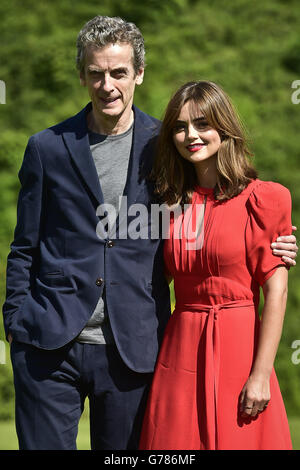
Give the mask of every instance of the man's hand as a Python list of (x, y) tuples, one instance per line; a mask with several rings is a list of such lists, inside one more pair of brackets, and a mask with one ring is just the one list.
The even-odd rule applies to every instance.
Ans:
[(9, 342), (10, 346), (11, 344), (13, 340), (13, 339), (10, 333), (9, 333), (7, 338)]
[[(293, 234), (288, 236), (282, 236), (277, 238), (276, 242), (272, 243), (271, 245), (274, 255), (280, 256), (285, 263), (290, 266), (295, 266), (296, 264), (295, 259), (297, 255), (298, 247), (296, 243), (296, 238)], [(292, 229), (293, 231), (297, 230), (297, 227), (293, 226)]]

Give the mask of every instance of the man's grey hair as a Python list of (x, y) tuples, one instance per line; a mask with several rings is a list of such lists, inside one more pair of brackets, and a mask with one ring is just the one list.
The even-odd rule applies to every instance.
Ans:
[(133, 49), (133, 64), (136, 75), (141, 68), (145, 67), (145, 57), (144, 40), (142, 34), (134, 23), (128, 22), (119, 17), (96, 16), (85, 24), (79, 33), (77, 40), (77, 57), (76, 61), (77, 69), (82, 73), (84, 72), (86, 48), (91, 45), (100, 48), (109, 44), (122, 43), (127, 43), (131, 45)]

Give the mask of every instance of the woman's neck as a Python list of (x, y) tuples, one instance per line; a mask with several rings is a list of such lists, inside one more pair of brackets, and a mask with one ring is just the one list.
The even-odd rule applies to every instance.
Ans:
[(199, 186), (201, 187), (208, 188), (214, 188), (217, 182), (217, 175), (216, 160), (213, 156), (211, 158), (202, 162), (199, 162), (195, 164), (195, 169)]

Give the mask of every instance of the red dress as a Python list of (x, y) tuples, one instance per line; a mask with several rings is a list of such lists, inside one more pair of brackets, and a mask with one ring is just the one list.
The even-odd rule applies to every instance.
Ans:
[[(274, 369), (270, 378), (271, 399), (267, 408), (254, 419), (243, 419), (239, 412), (239, 396), (251, 370), (255, 352), (260, 321), (258, 312), (259, 288), (283, 262), (272, 254), (270, 245), (278, 236), (291, 233), (291, 203), (289, 191), (284, 187), (276, 183), (255, 180), (239, 195), (225, 202), (215, 201), (212, 190), (196, 187), (192, 202), (192, 217), (186, 215), (173, 218), (170, 225), (170, 238), (165, 241), (165, 261), (167, 269), (174, 279), (176, 306), (167, 326), (156, 367), (142, 430), (140, 449), (168, 450), (223, 449), (292, 449), (291, 440), (285, 408)], [(198, 235), (198, 245), (193, 245), (187, 228), (190, 222), (195, 223), (196, 204), (205, 204), (204, 221), (204, 236)]]

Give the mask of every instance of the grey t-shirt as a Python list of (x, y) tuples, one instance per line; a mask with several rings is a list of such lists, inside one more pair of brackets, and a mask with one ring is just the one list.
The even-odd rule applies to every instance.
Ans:
[[(133, 124), (125, 133), (114, 135), (103, 135), (90, 132), (89, 137), (90, 147), (100, 182), (105, 204), (109, 204), (114, 207), (117, 215), (119, 208), (119, 199), (123, 194), (127, 177), (129, 160), (132, 146)], [(100, 298), (94, 311), (88, 322), (77, 338), (77, 342), (95, 344), (104, 344), (114, 342), (107, 313), (105, 297), (105, 283), (104, 285), (103, 294)]]

